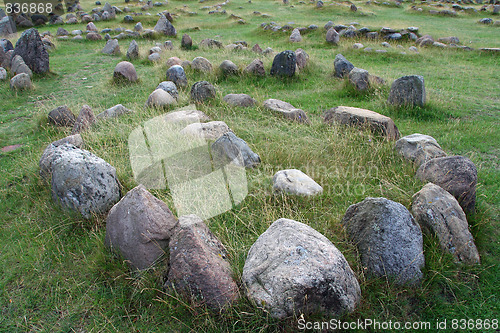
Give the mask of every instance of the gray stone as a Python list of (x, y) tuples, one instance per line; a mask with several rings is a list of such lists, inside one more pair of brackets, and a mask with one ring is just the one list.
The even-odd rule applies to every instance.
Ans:
[(165, 122), (170, 123), (177, 123), (181, 122), (187, 124), (202, 122), (209, 121), (210, 119), (206, 114), (198, 110), (197, 111), (195, 105), (190, 105), (187, 110), (183, 110), (171, 112), (166, 114), (163, 118)]
[(138, 22), (134, 27), (134, 31), (141, 32), (143, 31), (143, 26), (141, 22)]
[(107, 41), (105, 46), (102, 51), (103, 54), (114, 55), (120, 54), (121, 53), (119, 44), (117, 39), (111, 39)]
[(418, 166), (434, 158), (446, 156), (446, 153), (442, 150), (440, 146), (434, 138), (430, 136), (416, 133), (400, 138), (395, 144), (395, 150), (406, 159), (414, 163)]
[(203, 48), (223, 48), (223, 44), (220, 42), (213, 39), (207, 38), (208, 39), (203, 39), (199, 44), (200, 47)]
[(14, 90), (25, 90), (32, 89), (32, 84), (29, 75), (25, 73), (21, 73), (14, 76), (10, 81), (10, 88)]
[(76, 120), (75, 116), (69, 108), (65, 105), (64, 106), (60, 106), (56, 108), (49, 112), (48, 116), (48, 120), (50, 124), (52, 124), (56, 126), (67, 127), (73, 127)]
[(265, 76), (266, 74), (265, 69), (263, 63), (260, 59), (254, 59), (245, 69), (244, 71), (251, 74), (258, 76)]
[(106, 118), (115, 118), (127, 113), (132, 113), (133, 111), (123, 106), (122, 104), (118, 104), (102, 112), (95, 117), (99, 119)]
[(0, 67), (0, 80), (6, 80), (7, 78), (7, 73), (6, 69), (5, 69), (2, 67)]
[(23, 32), (17, 42), (15, 47), (13, 56), (20, 55), (23, 59), (26, 64), (33, 72), (33, 73), (42, 74), (49, 72), (50, 68), (49, 59), (49, 55), (44, 45), (38, 32), (34, 27)]
[(150, 94), (146, 103), (146, 107), (155, 108), (164, 108), (177, 103), (174, 97), (164, 90), (160, 88), (158, 90), (158, 87), (155, 91)]
[(167, 59), (166, 65), (169, 69), (171, 66), (178, 65), (182, 66), (182, 62), (183, 62), (180, 58), (176, 57), (169, 57), (171, 58)]
[(324, 25), (324, 29), (327, 31), (335, 25), (333, 21), (329, 21)]
[(69, 34), (69, 32), (63, 28), (61, 27), (59, 27), (56, 33), (56, 36), (68, 36)]
[(11, 16), (6, 16), (2, 18), (0, 18), (0, 37), (5, 37), (9, 38), (17, 32), (16, 24), (15, 23)]
[(187, 34), (183, 34), (181, 41), (181, 47), (188, 50), (192, 48), (192, 44), (193, 44), (191, 37)]
[(388, 117), (370, 110), (344, 106), (340, 106), (327, 110), (324, 116), (324, 122), (329, 123), (336, 122), (341, 124), (363, 128), (367, 127), (371, 130), (384, 136), (388, 139), (396, 140), (399, 139), (399, 131), (392, 119)]
[(155, 53), (157, 52), (153, 53), (148, 56), (148, 60), (152, 62), (159, 62), (161, 60), (161, 56), (160, 53)]
[(80, 134), (75, 134), (53, 142), (47, 146), (42, 155), (39, 162), (40, 174), (41, 179), (47, 182), (51, 182), (52, 169), (52, 165), (55, 159), (60, 155), (62, 151), (55, 149), (62, 145), (67, 143), (72, 145), (78, 148), (83, 148), (84, 144), (83, 140)]
[(178, 223), (176, 218), (169, 209), (166, 204), (152, 195), (143, 185), (139, 185), (130, 191), (116, 204), (110, 210), (106, 220), (106, 229), (105, 244), (114, 252), (122, 256), (125, 261), (134, 269), (142, 270), (148, 268), (158, 261), (167, 250), (174, 229)]
[(238, 287), (232, 276), (232, 270), (227, 259), (227, 252), (222, 244), (197, 215), (187, 215), (179, 217), (179, 224), (170, 240), (170, 263), (165, 288), (175, 287), (175, 290), (188, 298), (195, 297), (210, 308), (217, 309), (223, 309), (239, 298)]
[(291, 77), (295, 74), (296, 64), (296, 54), (292, 51), (288, 50), (282, 52), (275, 56), (270, 73), (270, 75), (274, 76), (287, 77)]
[(441, 157), (432, 159), (421, 165), (416, 173), (416, 177), (422, 181), (427, 182), (431, 182), (442, 187), (453, 195), (458, 201), (464, 212), (469, 213), (474, 212), (476, 199), (477, 170), (473, 162), (468, 158), (461, 156), (452, 156), (448, 157)]
[(206, 81), (199, 81), (192, 85), (190, 94), (192, 100), (198, 103), (203, 103), (215, 98), (216, 94), (216, 92), (214, 86), (210, 83)]
[(326, 34), (326, 42), (332, 44), (337, 45), (339, 42), (340, 37), (337, 31), (332, 27), (330, 28), (329, 28)]
[(91, 32), (86, 35), (86, 39), (89, 40), (93, 41), (102, 40), (102, 36), (99, 33), (95, 32)]
[(16, 55), (12, 58), (11, 63), (11, 67), (10, 69), (14, 76), (21, 73), (28, 74), (31, 79), (32, 75), (32, 72), (30, 68), (26, 65), (23, 59), (20, 55)]
[(231, 131), (227, 124), (221, 121), (213, 121), (205, 123), (192, 123), (187, 126), (180, 132), (181, 134), (205, 139), (214, 141), (226, 133), (231, 132)]
[(480, 257), (469, 229), (466, 216), (456, 199), (448, 192), (439, 186), (432, 183), (428, 183), (418, 192), (413, 196), (411, 209), (416, 221), (426, 230), (428, 230), (437, 236), (442, 249), (451, 253), (454, 257), (456, 261), (470, 265), (480, 264)]
[(410, 213), (403, 205), (384, 198), (368, 198), (361, 202), (350, 206), (341, 222), (346, 229), (350, 239), (358, 248), (361, 258), (361, 262), (367, 273), (377, 277), (387, 277), (395, 279), (397, 284), (419, 283), (423, 276), (421, 270), (424, 266), (425, 261), (423, 253), (423, 239), (420, 227), (415, 221)]
[(340, 78), (342, 78), (349, 74), (349, 73), (354, 67), (354, 65), (350, 62), (341, 54), (337, 54), (334, 60), (334, 76)]
[(178, 98), (178, 92), (177, 87), (174, 82), (170, 81), (164, 81), (160, 83), (156, 89), (162, 89), (168, 93), (173, 97), (176, 99)]
[(223, 166), (232, 162), (237, 165), (248, 168), (252, 168), (260, 164), (261, 160), (258, 154), (254, 153), (245, 141), (238, 137), (233, 132), (227, 132), (218, 138), (211, 146), (212, 155), (216, 165), (220, 165)]
[(232, 61), (228, 60), (224, 60), (219, 67), (222, 73), (227, 76), (232, 75), (237, 75), (238, 73), (238, 68)]
[(256, 100), (246, 94), (229, 94), (225, 96), (224, 95), (223, 101), (233, 106), (248, 107), (254, 106), (256, 104)]
[(137, 82), (138, 79), (136, 71), (134, 66), (132, 63), (125, 61), (121, 61), (121, 62), (117, 64), (114, 71), (113, 78), (115, 81), (124, 82), (122, 81), (131, 82)]
[(75, 134), (80, 133), (87, 130), (88, 128), (96, 122), (96, 119), (92, 110), (88, 105), (83, 105), (73, 127), (71, 134)]
[(302, 37), (300, 33), (299, 29), (295, 28), (292, 32), (289, 38), (289, 41), (292, 42), (300, 42), (302, 41)]
[(365, 91), (369, 89), (370, 87), (370, 79), (369, 81), (370, 76), (368, 72), (368, 71), (365, 70), (360, 68), (355, 67), (349, 72), (348, 76), (349, 82), (354, 86), (357, 91)]
[(309, 59), (309, 55), (302, 49), (300, 48), (295, 51), (296, 59), (296, 63), (299, 69), (302, 69), (306, 67), (307, 66)]
[(256, 53), (260, 53), (259, 54), (263, 52), (262, 48), (258, 45), (260, 44), (256, 44), (252, 47), (252, 51)]
[(448, 44), (459, 44), (460, 42), (458, 37), (443, 37), (438, 39), (438, 42)]
[(263, 102), (264, 108), (271, 110), (280, 114), (286, 118), (300, 122), (308, 123), (309, 121), (306, 114), (303, 110), (296, 108), (289, 103), (280, 100), (274, 99), (269, 99)]
[(274, 175), (273, 180), (273, 190), (276, 192), (281, 192), (294, 195), (308, 196), (312, 196), (320, 194), (323, 192), (323, 188), (307, 175), (301, 171), (296, 169), (280, 170)]
[(212, 65), (206, 58), (202, 57), (198, 57), (194, 58), (191, 64), (191, 66), (194, 70), (198, 71), (207, 72), (211, 72), (212, 70)]
[(139, 48), (138, 44), (134, 39), (130, 44), (126, 54), (126, 57), (131, 60), (133, 60), (139, 58)]
[(86, 29), (88, 31), (98, 32), (98, 30), (94, 23), (92, 22), (91, 22), (87, 24)]
[(419, 106), (421, 107), (425, 104), (426, 96), (425, 86), (423, 77), (418, 75), (412, 75), (408, 76), (404, 76), (394, 81), (391, 87), (388, 99), (388, 103), (395, 106)]
[(177, 87), (183, 87), (187, 86), (187, 78), (184, 70), (182, 66), (178, 65), (173, 65), (175, 66), (172, 66), (167, 70), (166, 75), (167, 80), (171, 81), (175, 83)]
[(57, 147), (60, 152), (52, 163), (52, 196), (55, 201), (65, 208), (79, 212), (83, 217), (88, 219), (94, 214), (99, 214), (106, 213), (120, 198), (120, 184), (117, 178), (115, 168), (110, 165), (102, 159), (89, 152), (67, 143)]
[(248, 297), (260, 307), (264, 306), (273, 318), (283, 318), (319, 312), (329, 316), (339, 316), (352, 312), (359, 303), (361, 298), (361, 291), (357, 280), (352, 270), (343, 255), (328, 239), (312, 228), (302, 223), (287, 219), (279, 219), (272, 224), (267, 231), (260, 236), (250, 249), (244, 266), (242, 278)]

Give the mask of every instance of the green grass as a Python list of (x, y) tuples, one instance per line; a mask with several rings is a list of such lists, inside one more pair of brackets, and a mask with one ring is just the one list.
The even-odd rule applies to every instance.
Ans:
[[(347, 258), (361, 285), (362, 302), (355, 312), (340, 319), (347, 321), (369, 318), (381, 321), (431, 321), (446, 319), (499, 319), (499, 207), (500, 77), (498, 55), (447, 49), (421, 49), (419, 54), (401, 54), (395, 43), (387, 54), (368, 53), (350, 48), (356, 41), (378, 49), (380, 41), (344, 40), (336, 48), (326, 44), (322, 27), (328, 20), (345, 24), (356, 21), (362, 26), (403, 28), (418, 25), (422, 34), (431, 34), (436, 38), (454, 35), (471, 47), (499, 47), (498, 27), (479, 25), (477, 16), (464, 14), (457, 17), (431, 17), (408, 11), (410, 3), (404, 3), (402, 7), (368, 6), (363, 2), (355, 3), (364, 10), (352, 13), (346, 5), (332, 5), (327, 1), (322, 9), (292, 1), (294, 8), (282, 5), (282, 1), (234, 0), (224, 7), (228, 15), (210, 15), (200, 7), (216, 5), (216, 1), (170, 1), (168, 6), (153, 11), (166, 9), (179, 15), (174, 23), (180, 36), (173, 39), (175, 50), (165, 52), (162, 61), (155, 65), (144, 60), (150, 47), (165, 40), (137, 40), (141, 49), (141, 59), (134, 61), (141, 83), (123, 86), (110, 83), (114, 66), (126, 57), (101, 55), (104, 42), (54, 40), (57, 47), (50, 55), (52, 75), (34, 78), (35, 90), (17, 93), (10, 90), (8, 81), (0, 83), (0, 147), (21, 143), (21, 149), (0, 154), (0, 332), (125, 332), (134, 331), (209, 332), (228, 331), (297, 332), (297, 317), (278, 322), (250, 303), (243, 294), (239, 302), (222, 313), (214, 313), (198, 303), (161, 290), (165, 264), (140, 274), (129, 272), (127, 266), (104, 248), (105, 216), (96, 216), (89, 220), (61, 209), (51, 199), (50, 188), (38, 177), (38, 161), (46, 145), (69, 134), (70, 129), (58, 129), (47, 124), (47, 114), (53, 108), (66, 103), (76, 114), (84, 103), (90, 105), (96, 114), (119, 103), (137, 112), (116, 119), (102, 122), (83, 134), (86, 148), (115, 166), (125, 192), (136, 186), (128, 158), (127, 139), (131, 129), (164, 111), (143, 109), (147, 97), (165, 77), (165, 60), (172, 56), (189, 60), (202, 55), (214, 64), (214, 74), (202, 74), (187, 70), (189, 86), (198, 80), (208, 80), (216, 86), (219, 95), (213, 103), (201, 107), (212, 119), (224, 121), (260, 155), (263, 164), (248, 172), (249, 196), (233, 210), (208, 220), (207, 224), (227, 248), (235, 279), (239, 284), (248, 249), (273, 221), (282, 217), (304, 222), (328, 237)], [(464, 267), (453, 263), (451, 256), (442, 252), (434, 236), (424, 236), (425, 277), (420, 287), (398, 287), (385, 280), (366, 277), (355, 247), (349, 242), (339, 223), (348, 206), (371, 196), (383, 196), (409, 207), (412, 195), (424, 185), (414, 178), (415, 168), (400, 159), (393, 150), (393, 144), (367, 132), (349, 128), (323, 125), (321, 116), (325, 110), (340, 105), (366, 108), (392, 117), (402, 134), (423, 133), (434, 137), (448, 154), (468, 156), (478, 167), (477, 213), (467, 217), (483, 263), (476, 267)], [(226, 58), (243, 68), (255, 58), (261, 58), (268, 73), (273, 57), (258, 56), (250, 51), (231, 52), (226, 50), (180, 50), (180, 38), (186, 31), (196, 42), (217, 36), (225, 45), (240, 39), (279, 51), (301, 47), (311, 56), (309, 67), (294, 78), (282, 81), (272, 77), (259, 78), (248, 76), (224, 79), (216, 68)], [(305, 110), (311, 120), (310, 126), (287, 122), (261, 107), (243, 109), (227, 107), (221, 99), (227, 93), (248, 93), (261, 103), (268, 98), (281, 99)], [(386, 101), (391, 81), (409, 73), (424, 75), (428, 97), (425, 108), (398, 110), (387, 106)], [(324, 187), (324, 194), (311, 199), (275, 196), (271, 193), (271, 177), (283, 168), (299, 168)], [(387, 80), (388, 84), (361, 96), (332, 76), (334, 56), (340, 52), (355, 65)], [(303, 43), (288, 43), (288, 33), (274, 33), (260, 29), (260, 23), (271, 21), (282, 25), (293, 20), (296, 26), (318, 25), (320, 29), (305, 34)], [(134, 27), (118, 20), (110, 22), (96, 22), (97, 28)], [(170, 193), (165, 190), (152, 192), (174, 210)], [(189, 105), (189, 87), (180, 91), (179, 106)], [(157, 17), (138, 16), (145, 28), (153, 28)], [(243, 17), (248, 24), (236, 24), (230, 13)], [(129, 40), (120, 40), (121, 52), (126, 53)], [(87, 11), (94, 7), (92, 1), (81, 1)], [(266, 19), (254, 14), (255, 10), (272, 16)], [(55, 32), (58, 28), (46, 26), (38, 30)], [(84, 29), (85, 25), (79, 24), (65, 29)], [(310, 320), (330, 320), (314, 314)], [(198, 16), (188, 16), (187, 11), (198, 11)], [(412, 44), (400, 42), (406, 50)], [(111, 2), (123, 8), (123, 2)]]

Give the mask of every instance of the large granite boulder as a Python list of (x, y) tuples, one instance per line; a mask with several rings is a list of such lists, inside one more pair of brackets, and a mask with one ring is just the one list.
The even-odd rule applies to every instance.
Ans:
[(49, 61), (49, 55), (38, 32), (34, 27), (23, 32), (17, 42), (14, 51), (14, 56), (19, 55), (21, 56), (26, 64), (33, 72), (33, 73), (42, 74), (49, 72), (50, 68)]
[(64, 144), (70, 144), (78, 148), (83, 148), (84, 144), (83, 140), (80, 134), (75, 134), (53, 142), (47, 146), (42, 155), (39, 162), (39, 166), (40, 170), (39, 172), (41, 179), (46, 182), (50, 182), (52, 173), (52, 166), (53, 162), (60, 154), (64, 152), (63, 150), (59, 150), (56, 148)]
[(357, 247), (361, 256), (361, 261), (367, 273), (377, 277), (389, 277), (399, 284), (412, 284), (420, 282), (423, 276), (421, 270), (424, 266), (423, 241), (421, 229), (410, 213), (403, 205), (384, 198), (372, 198), (368, 197), (364, 201), (350, 206), (342, 220), (342, 223), (346, 229), (350, 239)]
[(302, 223), (287, 219), (278, 219), (257, 240), (250, 249), (243, 270), (242, 280), (244, 284), (249, 298), (257, 304), (266, 308), (272, 317), (283, 318), (294, 315), (305, 314), (320, 312), (328, 316), (338, 316), (352, 312), (360, 301), (361, 294), (358, 282), (352, 270), (343, 255), (328, 239), (312, 228)]
[(469, 229), (468, 223), (465, 214), (456, 199), (448, 192), (439, 186), (432, 183), (428, 183), (418, 192), (412, 197), (412, 212), (415, 219), (425, 230), (428, 230), (437, 236), (442, 249), (452, 254), (457, 262), (465, 263), (471, 265), (480, 263), (480, 257)]
[(152, 195), (143, 185), (139, 185), (130, 191), (116, 204), (110, 209), (106, 222), (106, 229), (105, 244), (123, 257), (128, 264), (134, 269), (146, 269), (153, 265), (167, 250), (169, 241), (178, 222), (176, 217), (171, 212), (166, 204)]
[(78, 148), (70, 144), (64, 144), (56, 148), (62, 152), (55, 152), (57, 157), (52, 163), (52, 177), (51, 186), (53, 199), (63, 207), (72, 210), (79, 212), (83, 217), (88, 219), (94, 214), (99, 214), (106, 213), (120, 198), (120, 184), (117, 178), (115, 168), (102, 159), (87, 151)]

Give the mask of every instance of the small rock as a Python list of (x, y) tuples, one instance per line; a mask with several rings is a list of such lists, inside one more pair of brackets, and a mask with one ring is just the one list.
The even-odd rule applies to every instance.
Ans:
[(120, 54), (121, 53), (119, 45), (117, 39), (111, 39), (107, 41), (105, 46), (102, 51), (103, 54), (114, 55)]
[(176, 104), (176, 100), (169, 93), (162, 89), (157, 89), (152, 93), (150, 94), (146, 103), (146, 107), (164, 108), (170, 105)]
[(349, 72), (348, 76), (349, 82), (354, 86), (357, 91), (365, 91), (369, 89), (370, 87), (369, 73), (365, 70), (360, 68), (355, 67)]
[(121, 255), (132, 268), (140, 270), (148, 268), (154, 264), (165, 252), (167, 248), (174, 229), (179, 224), (177, 220), (165, 203), (153, 196), (143, 185), (139, 185), (130, 191), (116, 204), (111, 209), (106, 220), (106, 229), (105, 244), (113, 251)]
[(273, 190), (277, 192), (281, 192), (294, 195), (308, 196), (312, 196), (320, 194), (323, 192), (323, 188), (312, 179), (301, 171), (296, 169), (280, 170), (274, 175), (273, 180)]
[(178, 91), (176, 86), (174, 82), (170, 81), (164, 81), (160, 83), (156, 89), (161, 89), (165, 91), (170, 94), (170, 95), (176, 99), (178, 98)]
[(91, 32), (86, 35), (86, 39), (89, 40), (93, 41), (102, 40), (102, 36), (99, 33), (95, 32)]
[(254, 106), (256, 104), (256, 100), (246, 94), (229, 94), (225, 96), (224, 95), (223, 101), (233, 106), (248, 107)]
[(187, 86), (187, 78), (184, 70), (182, 66), (176, 65), (175, 65), (170, 67), (167, 71), (166, 76), (167, 80), (174, 82), (176, 86), (180, 87), (184, 87)]
[(121, 61), (123, 62), (118, 63), (114, 70), (113, 79), (118, 82), (122, 82), (126, 81), (131, 82), (136, 82), (138, 79), (136, 71), (134, 66), (132, 63), (125, 61)]
[(209, 121), (210, 119), (206, 114), (201, 111), (197, 110), (195, 106), (191, 106), (192, 109), (176, 111), (168, 113), (163, 118), (165, 122), (170, 123), (183, 123), (188, 124)]
[(394, 278), (397, 284), (419, 283), (423, 276), (421, 270), (424, 266), (423, 241), (421, 230), (408, 210), (402, 204), (383, 198), (372, 198), (368, 197), (364, 201), (350, 206), (347, 210), (341, 222), (346, 229), (350, 240), (355, 243), (361, 256), (361, 262), (366, 272), (377, 277), (387, 277)]
[(309, 60), (309, 55), (302, 49), (300, 48), (295, 51), (296, 59), (296, 63), (299, 69), (302, 69), (306, 67)]
[(7, 78), (7, 71), (2, 67), (0, 67), (0, 80), (6, 80)]
[(368, 125), (371, 130), (379, 133), (389, 139), (395, 140), (399, 139), (399, 131), (391, 118), (385, 116), (370, 110), (344, 106), (341, 106), (327, 110), (324, 116), (324, 122), (329, 123), (336, 122), (342, 124), (364, 128)]
[(14, 90), (24, 90), (33, 89), (32, 85), (31, 80), (29, 75), (25, 73), (21, 73), (16, 75), (10, 80), (10, 88)]
[(212, 70), (212, 64), (205, 58), (201, 57), (198, 57), (194, 58), (191, 64), (191, 67), (195, 70), (201, 71), (204, 72), (211, 72)]
[(128, 59), (133, 60), (139, 58), (139, 48), (138, 44), (134, 39), (130, 44), (128, 49), (126, 55)]
[(360, 49), (364, 48), (364, 45), (360, 43), (355, 43), (353, 46), (354, 49)]
[(266, 74), (265, 69), (263, 63), (260, 59), (254, 59), (245, 69), (244, 71), (248, 73), (250, 73), (257, 76), (265, 76)]
[(469, 213), (474, 212), (476, 199), (477, 170), (473, 162), (468, 158), (461, 156), (452, 156), (448, 157), (441, 157), (432, 159), (421, 165), (416, 173), (416, 177), (422, 181), (427, 182), (431, 182), (441, 187), (452, 194), (458, 201), (464, 212)]
[(219, 67), (222, 73), (227, 76), (232, 75), (237, 75), (238, 73), (238, 68), (232, 61), (228, 60), (224, 60)]
[(309, 121), (306, 114), (303, 110), (295, 108), (294, 106), (289, 103), (280, 100), (274, 99), (269, 99), (263, 102), (264, 108), (271, 110), (280, 114), (286, 118), (300, 122), (308, 123)]
[(91, 22), (87, 24), (86, 29), (87, 31), (92, 32), (90, 31), (97, 32), (98, 32), (98, 30), (94, 23), (92, 22)]
[(216, 93), (215, 89), (213, 85), (206, 81), (201, 81), (194, 83), (191, 89), (191, 99), (194, 101), (198, 103), (203, 103), (211, 99), (215, 98), (216, 94)]
[(292, 42), (300, 42), (302, 41), (302, 37), (300, 33), (299, 29), (295, 28), (292, 32), (289, 38), (289, 41)]
[(415, 219), (422, 227), (437, 235), (442, 249), (449, 252), (454, 256), (456, 261), (471, 265), (480, 264), (480, 257), (469, 229), (466, 216), (456, 199), (449, 193), (439, 186), (432, 183), (428, 183), (418, 192), (412, 197), (412, 212)]
[(119, 104), (102, 112), (95, 117), (99, 119), (106, 118), (115, 118), (127, 113), (132, 113), (133, 111), (125, 107), (121, 104)]
[(76, 120), (76, 117), (66, 105), (62, 106), (60, 106), (52, 110), (48, 115), (48, 119), (49, 123), (56, 126), (67, 127), (73, 127)]
[(330, 28), (329, 28), (326, 34), (326, 42), (332, 44), (337, 45), (339, 42), (340, 37), (337, 31), (332, 27)]
[(71, 133), (72, 135), (80, 133), (87, 130), (88, 128), (96, 122), (96, 119), (92, 110), (88, 105), (83, 105), (83, 106), (76, 120)]
[(347, 60), (342, 54), (337, 54), (334, 61), (334, 70), (335, 68), (334, 75), (335, 77), (342, 78), (347, 75), (348, 75), (350, 71), (354, 68), (354, 65)]
[(160, 18), (155, 26), (153, 30), (157, 32), (161, 33), (167, 36), (176, 36), (176, 29), (164, 15), (161, 15)]
[(259, 45), (260, 44), (256, 44), (252, 47), (252, 51), (256, 53), (260, 53), (259, 54), (263, 52), (263, 51)]
[(409, 135), (401, 138), (395, 144), (395, 150), (406, 159), (414, 163), (418, 166), (434, 158), (447, 156), (446, 154), (441, 148), (437, 142), (433, 137), (416, 133), (416, 134)]
[(188, 50), (192, 48), (192, 41), (191, 37), (187, 34), (183, 34), (181, 41), (181, 47)]
[(260, 156), (253, 152), (246, 142), (231, 132), (227, 132), (221, 136), (212, 144), (211, 148), (213, 159), (216, 165), (220, 165), (223, 166), (230, 163), (233, 163), (241, 167), (252, 168), (260, 164), (261, 161)]
[(170, 67), (175, 65), (179, 65), (183, 67), (182, 65), (183, 61), (180, 58), (176, 57), (171, 57), (167, 60), (166, 65), (169, 69)]

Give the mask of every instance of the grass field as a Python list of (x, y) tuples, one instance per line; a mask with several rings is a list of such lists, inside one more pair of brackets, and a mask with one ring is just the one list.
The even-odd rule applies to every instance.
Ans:
[[(436, 17), (409, 11), (410, 2), (398, 7), (378, 6), (355, 2), (361, 9), (354, 13), (344, 4), (331, 5), (330, 0), (319, 10), (314, 4), (291, 1), (292, 7), (272, 0), (233, 0), (223, 7), (228, 15), (211, 14), (201, 7), (216, 5), (216, 1), (170, 1), (166, 7), (154, 7), (152, 14), (166, 9), (178, 15), (174, 23), (178, 33), (173, 51), (164, 51), (161, 62), (153, 65), (145, 59), (150, 47), (165, 40), (138, 40), (142, 57), (134, 62), (141, 83), (123, 86), (112, 84), (113, 68), (126, 57), (101, 55), (104, 42), (55, 40), (56, 50), (50, 53), (51, 75), (34, 78), (34, 91), (11, 92), (8, 81), (0, 81), (0, 147), (22, 143), (22, 148), (0, 154), (0, 332), (296, 332), (298, 318), (277, 321), (244, 297), (236, 304), (221, 314), (162, 290), (165, 264), (141, 273), (133, 273), (104, 247), (105, 215), (86, 220), (57, 206), (51, 199), (50, 188), (39, 179), (38, 161), (47, 144), (70, 134), (70, 129), (55, 128), (47, 123), (47, 113), (57, 106), (68, 105), (76, 114), (85, 103), (97, 114), (119, 103), (137, 112), (112, 120), (105, 120), (82, 134), (88, 150), (115, 166), (124, 193), (136, 186), (128, 158), (127, 138), (131, 130), (142, 122), (168, 111), (143, 108), (148, 96), (165, 77), (166, 59), (172, 56), (190, 60), (200, 55), (214, 64), (214, 73), (202, 74), (187, 70), (189, 86), (202, 79), (214, 84), (219, 94), (214, 102), (199, 107), (213, 119), (225, 121), (238, 137), (243, 138), (262, 159), (261, 166), (248, 171), (249, 195), (239, 206), (206, 222), (228, 250), (235, 279), (239, 284), (249, 246), (279, 217), (289, 218), (308, 224), (330, 239), (346, 258), (359, 280), (363, 300), (355, 312), (340, 319), (347, 321), (370, 319), (406, 322), (429, 321), (432, 325), (447, 318), (450, 333), (452, 319), (499, 319), (500, 297), (500, 186), (500, 58), (497, 54), (449, 49), (421, 49), (419, 54), (408, 52), (409, 42), (394, 43), (385, 55), (350, 48), (356, 42), (379, 49), (381, 41), (343, 39), (338, 47), (325, 44), (323, 25), (328, 21), (345, 24), (355, 21), (362, 26), (403, 28), (417, 25), (421, 33), (439, 37), (455, 36), (470, 47), (500, 47), (499, 27), (476, 24), (483, 14), (460, 14), (456, 17)], [(432, 135), (449, 155), (466, 155), (478, 167), (477, 213), (467, 217), (481, 257), (481, 266), (466, 267), (455, 264), (451, 256), (442, 252), (435, 236), (424, 236), (425, 267), (422, 285), (415, 287), (399, 287), (387, 281), (365, 276), (354, 245), (349, 243), (340, 222), (348, 206), (369, 197), (383, 196), (409, 207), (412, 195), (424, 185), (414, 178), (415, 168), (392, 151), (394, 143), (357, 129), (324, 125), (320, 116), (327, 109), (341, 105), (366, 108), (391, 117), (403, 135), (418, 133)], [(196, 43), (207, 37), (216, 38), (226, 44), (240, 40), (281, 51), (301, 47), (311, 56), (309, 66), (291, 79), (221, 76), (217, 66), (226, 58), (243, 68), (257, 57), (262, 59), (268, 73), (273, 59), (247, 51), (207, 50), (180, 50), (180, 37), (187, 31)], [(311, 125), (294, 124), (278, 117), (261, 107), (243, 109), (228, 107), (221, 98), (228, 93), (247, 93), (262, 103), (267, 98), (281, 99), (307, 111)], [(275, 196), (271, 190), (273, 173), (286, 168), (298, 168), (324, 186), (324, 194), (311, 199)], [(397, 110), (386, 105), (390, 84), (398, 77), (413, 74), (424, 75), (427, 92), (427, 105), (423, 108)], [(355, 65), (387, 80), (387, 84), (366, 94), (355, 93), (341, 81), (332, 77), (334, 58), (340, 52)], [(295, 26), (319, 25), (319, 29), (305, 34), (302, 43), (288, 43), (289, 33), (263, 31), (259, 24), (272, 21), (282, 25), (293, 20)], [(96, 22), (98, 29), (134, 26), (123, 22), (120, 14), (114, 22)], [(151, 192), (174, 209), (169, 190)], [(146, 29), (154, 27), (157, 17), (137, 16)], [(178, 106), (189, 105), (189, 88), (180, 91)], [(92, 1), (84, 0), (81, 6), (89, 11), (95, 6)], [(247, 22), (240, 26), (229, 14), (240, 16)], [(55, 35), (57, 25), (39, 28)], [(123, 55), (131, 40), (120, 40)], [(84, 23), (63, 28), (85, 30)], [(331, 320), (315, 314), (307, 320)], [(110, 1), (122, 9), (124, 2)], [(271, 15), (266, 19), (252, 12)], [(199, 15), (189, 16), (188, 11), (196, 11)]]

